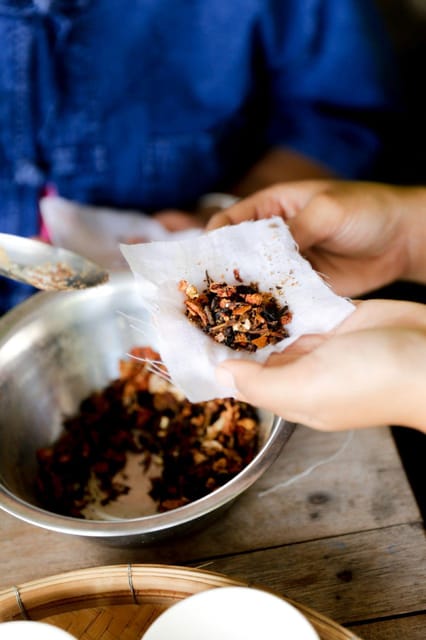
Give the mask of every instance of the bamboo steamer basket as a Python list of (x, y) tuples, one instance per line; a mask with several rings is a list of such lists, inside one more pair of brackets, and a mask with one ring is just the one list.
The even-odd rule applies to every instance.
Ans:
[[(93, 567), (64, 573), (29, 582), (0, 591), (0, 622), (23, 619), (28, 619), (47, 622), (67, 631), (80, 640), (140, 640), (144, 632), (165, 609), (184, 598), (209, 589), (228, 586), (259, 586), (208, 571), (175, 566), (146, 564)], [(319, 613), (287, 598), (282, 598), (298, 609), (313, 625), (322, 640), (361, 640), (358, 636)]]

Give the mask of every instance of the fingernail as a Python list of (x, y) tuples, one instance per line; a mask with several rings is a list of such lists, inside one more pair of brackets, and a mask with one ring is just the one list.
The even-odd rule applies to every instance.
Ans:
[(227, 369), (219, 365), (215, 371), (216, 378), (219, 384), (223, 386), (228, 388), (235, 389), (235, 383), (234, 378), (231, 372)]

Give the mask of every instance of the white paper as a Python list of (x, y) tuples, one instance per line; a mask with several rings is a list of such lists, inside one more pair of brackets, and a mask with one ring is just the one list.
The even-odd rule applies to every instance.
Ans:
[(50, 237), (52, 244), (75, 252), (89, 259), (105, 268), (118, 271), (128, 267), (120, 251), (120, 243), (163, 241), (181, 238), (194, 237), (202, 232), (198, 229), (190, 229), (178, 232), (171, 232), (164, 228), (159, 221), (141, 212), (125, 210), (120, 210), (81, 204), (58, 196), (48, 196), (40, 200), (40, 207), (42, 218)]
[[(338, 296), (332, 291), (299, 253), (289, 230), (281, 218), (275, 217), (221, 228), (194, 238), (174, 242), (159, 242), (137, 245), (121, 245), (121, 249), (135, 276), (142, 303), (150, 312), (156, 335), (157, 348), (174, 384), (193, 402), (235, 395), (235, 389), (222, 387), (216, 380), (215, 367), (225, 359), (252, 359), (262, 363), (274, 352), (283, 350), (303, 334), (327, 332), (342, 322), (354, 309), (354, 305), (348, 300)], [(271, 292), (282, 306), (287, 304), (292, 314), (292, 321), (286, 326), (290, 336), (274, 345), (270, 345), (253, 353), (237, 351), (218, 343), (189, 321), (185, 314), (184, 295), (177, 287), (182, 278), (195, 286), (201, 293), (206, 287), (206, 271), (212, 280), (238, 284), (233, 272), (236, 268), (245, 284), (256, 283), (260, 291)]]

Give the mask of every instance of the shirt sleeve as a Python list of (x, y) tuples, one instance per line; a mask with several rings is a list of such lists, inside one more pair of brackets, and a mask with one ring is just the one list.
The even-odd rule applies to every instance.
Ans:
[(381, 149), (386, 122), (395, 116), (398, 109), (399, 93), (395, 59), (383, 25), (370, 0), (271, 0), (269, 13), (264, 16), (262, 44), (270, 78), (268, 142), (273, 146), (289, 147), (327, 166), (342, 177), (351, 178), (365, 177), (370, 174)]

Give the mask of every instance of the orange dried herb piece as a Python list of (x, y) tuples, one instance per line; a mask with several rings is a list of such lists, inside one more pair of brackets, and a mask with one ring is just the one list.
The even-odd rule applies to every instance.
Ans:
[(207, 287), (200, 293), (196, 287), (185, 280), (180, 281), (179, 288), (184, 294), (185, 314), (192, 323), (200, 328), (217, 342), (224, 344), (232, 349), (253, 352), (266, 346), (280, 341), (289, 336), (287, 325), (291, 322), (292, 314), (287, 305), (282, 306), (270, 292), (260, 292), (257, 283), (244, 284), (238, 270), (234, 270), (234, 276), (239, 284), (231, 285), (224, 282), (215, 282), (206, 274)]

